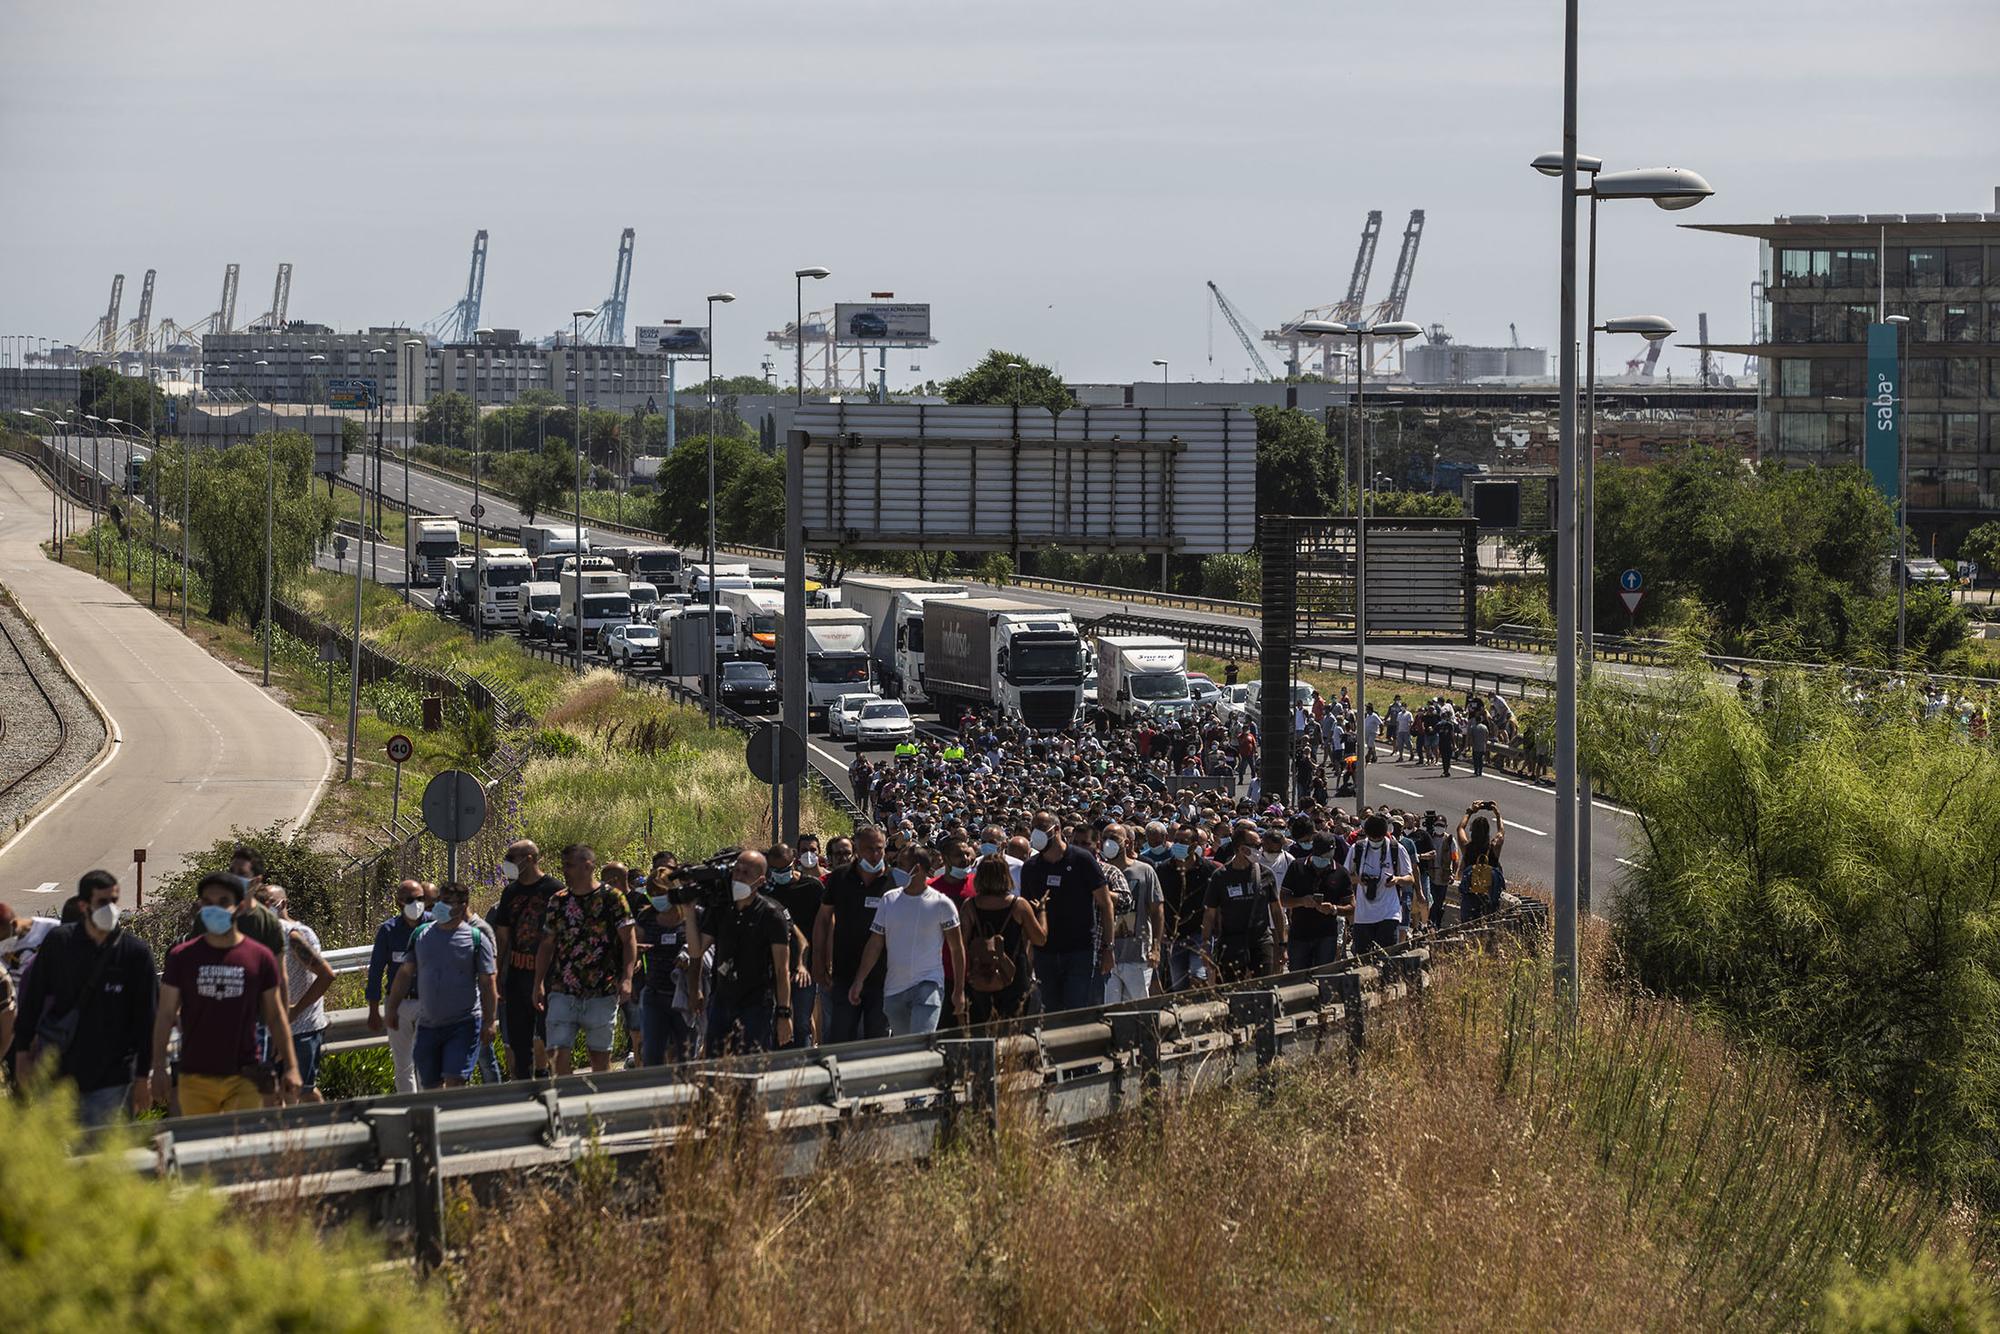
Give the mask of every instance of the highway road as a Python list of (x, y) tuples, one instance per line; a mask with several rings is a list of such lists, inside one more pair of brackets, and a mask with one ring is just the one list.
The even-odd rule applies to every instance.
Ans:
[(307, 819), (331, 770), (332, 754), (318, 731), (249, 679), (217, 659), (116, 586), (47, 559), (38, 547), (49, 531), (50, 493), (30, 469), (14, 460), (0, 460), (0, 579), (112, 720), (115, 740), (107, 757), (0, 849), (0, 891), (18, 906), (44, 910), (85, 870), (103, 866), (132, 886), (133, 849), (146, 848), (148, 880), (176, 871), (184, 855), (226, 837), (233, 828)]
[[(1435, 809), (1454, 824), (1471, 803), (1490, 800), (1499, 805), (1510, 831), (1505, 862), (1510, 877), (1547, 886), (1553, 879), (1554, 792), (1551, 786), (1493, 772), (1477, 778), (1461, 763), (1447, 780), (1435, 765), (1398, 764), (1385, 758), (1370, 770), (1374, 799), (1419, 812)], [(1639, 841), (1633, 817), (1621, 808), (1599, 800), (1593, 825), (1592, 880), (1599, 910), (1612, 900), (1618, 879), (1628, 869)], [(1547, 679), (1552, 672), (1552, 660), (1538, 655), (1473, 646), (1399, 645), (1382, 651), (1403, 659), (1473, 670)], [(410, 499), (415, 511), (469, 517), (471, 486), (412, 470)], [(1194, 613), (1009, 588), (1008, 595), (1064, 607), (1083, 617), (1125, 608), (1169, 619), (1194, 619)], [(854, 754), (851, 745), (816, 733), (809, 742), (824, 770), (838, 775), (843, 791)], [(510, 503), (482, 495), (486, 522), (504, 527), (521, 523), (521, 515)], [(402, 502), (401, 468), (392, 461), (386, 469), (387, 496), (393, 504)], [(1641, 679), (1657, 673), (1601, 663), (1599, 669)], [(381, 556), (384, 581), (401, 552), (384, 546)], [(349, 477), (359, 481), (359, 459), (350, 459)], [(1206, 623), (1229, 619), (1203, 614)], [(653, 669), (641, 668), (636, 675), (653, 676)]]

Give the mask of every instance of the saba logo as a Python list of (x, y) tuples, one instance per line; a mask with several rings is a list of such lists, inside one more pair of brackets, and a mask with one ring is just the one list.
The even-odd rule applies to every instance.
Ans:
[(1875, 427), (1879, 431), (1890, 431), (1895, 429), (1895, 383), (1888, 375), (1878, 372), (1876, 376), (1875, 395), (1871, 402)]

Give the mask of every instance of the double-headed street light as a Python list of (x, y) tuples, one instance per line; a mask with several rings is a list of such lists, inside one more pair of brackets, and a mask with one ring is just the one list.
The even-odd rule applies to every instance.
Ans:
[(1692, 207), (1713, 193), (1712, 187), (1696, 172), (1671, 166), (1605, 173), (1602, 159), (1576, 152), (1577, 18), (1575, 1), (1570, 0), (1565, 19), (1564, 151), (1540, 155), (1531, 164), (1539, 173), (1564, 180), (1560, 285), (1560, 429), (1557, 564), (1557, 672), (1555, 869), (1556, 916), (1554, 949), (1559, 988), (1573, 1002), (1575, 994), (1578, 914), (1590, 907), (1591, 806), (1589, 773), (1578, 764), (1576, 722), (1579, 639), (1584, 675), (1588, 676), (1593, 653), (1594, 523), (1594, 423), (1586, 422), (1585, 444), (1579, 457), (1576, 426), (1575, 267), (1575, 196), (1589, 197), (1585, 379), (1588, 397), (1595, 384), (1596, 213), (1599, 200), (1645, 199), (1670, 212)]
[[(1355, 669), (1354, 724), (1357, 739), (1354, 772), (1354, 796), (1357, 815), (1364, 813), (1367, 754), (1365, 742), (1367, 677), (1366, 652), (1366, 503), (1371, 471), (1364, 434), (1360, 448), (1359, 488), (1356, 494), (1354, 544)], [(1371, 324), (1310, 320), (1296, 326), (1297, 332), (1312, 336), (1352, 337), (1355, 341), (1354, 356), (1355, 385), (1349, 408), (1352, 420), (1358, 420), (1365, 433), (1365, 416), (1361, 415), (1363, 396), (1363, 367), (1366, 344), (1371, 339), (1405, 340), (1422, 332), (1420, 326), (1410, 321), (1384, 321)], [(1276, 744), (1290, 744), (1288, 738)]]
[(796, 403), (802, 407), (804, 396), (804, 368), (803, 281), (809, 278), (817, 280), (830, 276), (830, 270), (822, 266), (811, 266), (795, 270), (795, 287), (796, 307), (795, 318), (796, 370), (797, 380)]

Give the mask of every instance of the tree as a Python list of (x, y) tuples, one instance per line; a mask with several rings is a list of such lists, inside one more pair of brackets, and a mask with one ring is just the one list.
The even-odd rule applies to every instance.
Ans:
[(492, 471), (496, 484), (514, 498), (526, 521), (533, 524), (537, 514), (572, 502), (575, 485), (575, 455), (568, 440), (552, 437), (537, 452), (505, 454), (496, 460)]
[(241, 613), (255, 625), (263, 611), (267, 486), (267, 447), (271, 452), (274, 503), (271, 522), (273, 583), (280, 588), (309, 568), (315, 551), (333, 530), (333, 504), (310, 485), (314, 454), (310, 440), (301, 433), (268, 434), (219, 450), (162, 449), (149, 467), (159, 468), (159, 493), (182, 494), (182, 468), (193, 468), (187, 491), (192, 503), (189, 524), (191, 544), (208, 574), (211, 617), (221, 622)]
[(785, 467), (782, 458), (753, 451), (740, 465), (731, 477), (727, 487), (718, 491), (718, 524), (722, 540), (769, 546), (777, 545), (783, 535), (786, 516)]
[(1311, 516), (1338, 513), (1341, 507), (1342, 483), (1332, 447), (1319, 420), (1302, 410), (1261, 405), (1252, 408), (1257, 427), (1256, 506), (1257, 513)]
[(350, 455), (367, 447), (367, 431), (360, 421), (351, 417), (343, 418), (341, 425), (340, 444), (343, 465)]
[[(708, 437), (682, 439), (673, 453), (664, 460), (659, 477), (653, 527), (673, 541), (689, 546), (705, 546), (708, 529), (708, 476), (707, 463)], [(718, 533), (723, 528), (723, 499), (731, 481), (760, 455), (752, 443), (729, 436), (715, 439), (717, 515)]]
[(429, 401), (423, 410), (418, 423), (418, 439), (425, 444), (464, 445), (469, 441), (473, 415), (471, 400), (466, 395), (453, 391), (448, 391)]
[(1972, 528), (1960, 542), (1957, 553), (1958, 560), (1974, 562), (1982, 578), (1991, 578), (2000, 573), (2000, 521), (1989, 521)]
[(1399, 490), (1395, 491), (1369, 491), (1368, 496), (1368, 513), (1373, 516), (1390, 517), (1462, 517), (1465, 510), (1459, 496), (1447, 493)]
[[(1032, 362), (1026, 357), (999, 350), (990, 350), (978, 364), (942, 384), (943, 396), (951, 404), (1034, 405), (1056, 413), (1075, 407), (1075, 399), (1055, 370)], [(1022, 369), (1011, 369), (1017, 362)]]

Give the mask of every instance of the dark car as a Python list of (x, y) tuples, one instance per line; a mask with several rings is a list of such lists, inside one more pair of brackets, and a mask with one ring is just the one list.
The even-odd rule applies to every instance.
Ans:
[(699, 328), (672, 328), (664, 331), (659, 338), (659, 350), (665, 352), (701, 353), (706, 350), (705, 331)]
[(874, 311), (860, 311), (850, 318), (850, 335), (854, 337), (886, 337), (889, 333), (889, 326), (885, 317)]
[(722, 663), (717, 693), (719, 702), (739, 712), (761, 712), (778, 708), (780, 704), (779, 688), (770, 668), (761, 662), (742, 660)]

